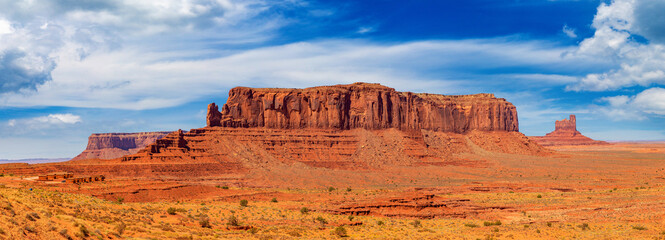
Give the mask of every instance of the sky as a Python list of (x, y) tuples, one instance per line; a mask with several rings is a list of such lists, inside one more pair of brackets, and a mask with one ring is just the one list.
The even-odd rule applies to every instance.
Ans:
[(315, 0), (172, 0), (150, 1), (0, 0), (0, 159), (49, 158), (73, 157), (85, 149), (90, 133), (186, 130), (205, 126), (205, 112), (208, 102), (225, 103), (229, 89), (237, 86), (298, 88), (359, 82), (379, 83), (403, 91), (454, 94), (492, 93), (511, 102), (517, 107), (521, 132), (529, 136), (543, 135), (553, 130), (555, 121), (576, 113), (580, 132), (590, 137), (602, 140), (665, 140), (665, 14), (665, 1), (659, 0), (393, 0), (335, 1)]

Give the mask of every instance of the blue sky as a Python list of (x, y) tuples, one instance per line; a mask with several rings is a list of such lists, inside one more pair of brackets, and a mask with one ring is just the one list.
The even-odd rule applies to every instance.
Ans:
[(205, 107), (209, 102), (224, 103), (229, 89), (236, 86), (265, 87), (304, 87), (359, 82), (376, 82), (404, 91), (456, 94), (491, 92), (517, 105), (521, 131), (527, 135), (542, 135), (553, 130), (553, 122), (575, 113), (578, 117), (578, 129), (590, 137), (605, 140), (665, 140), (665, 16), (665, 2), (657, 0), (541, 0), (397, 1), (379, 0), (357, 1), (256, 0), (70, 1), (0, 1), (0, 137), (0, 159), (72, 157), (82, 151), (90, 134), (100, 132), (127, 132), (189, 129), (205, 126)]

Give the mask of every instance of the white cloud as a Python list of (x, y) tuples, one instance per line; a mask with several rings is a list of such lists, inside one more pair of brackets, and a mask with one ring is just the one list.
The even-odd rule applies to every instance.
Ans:
[[(207, 48), (206, 44), (216, 45), (254, 43), (268, 40), (275, 30), (284, 24), (282, 17), (277, 15), (262, 16), (274, 6), (288, 6), (298, 1), (269, 1), (255, 0), (245, 1), (223, 0), (109, 1), (38, 1), (26, 0), (10, 1), (0, 0), (0, 41), (0, 73), (3, 77), (0, 87), (0, 94), (25, 90), (33, 90), (52, 79), (51, 72), (65, 60), (81, 60), (94, 53), (115, 51), (126, 46), (146, 49), (146, 51), (170, 51), (176, 46), (181, 50), (195, 51), (201, 48)], [(198, 44), (189, 44), (183, 45), (182, 42), (198, 42)]]
[(5, 34), (9, 34), (14, 32), (14, 31), (13, 27), (12, 27), (10, 22), (5, 19), (0, 18), (0, 35)]
[(82, 120), (80, 116), (69, 113), (63, 114), (51, 114), (32, 118), (18, 119), (10, 119), (7, 124), (8, 128), (4, 131), (10, 131), (13, 133), (24, 133), (29, 132), (40, 131), (51, 129), (59, 129), (73, 127), (82, 122)]
[(357, 31), (357, 33), (362, 34), (374, 32), (376, 30), (372, 27), (359, 27)]
[[(53, 74), (54, 80), (39, 87), (36, 93), (25, 92), (6, 94), (4, 99), (7, 106), (55, 106), (116, 108), (125, 109), (151, 109), (175, 106), (202, 98), (217, 96), (231, 88), (239, 85), (289, 87), (299, 87), (325, 85), (330, 83), (377, 82), (402, 90), (415, 91), (435, 91), (441, 93), (465, 93), (464, 86), (456, 79), (428, 76), (425, 72), (466, 69), (484, 70), (520, 66), (552, 66), (558, 69), (557, 65), (570, 61), (585, 65), (587, 60), (562, 56), (569, 49), (544, 47), (541, 42), (515, 42), (504, 39), (482, 40), (422, 41), (387, 45), (361, 41), (345, 40), (296, 43), (278, 46), (260, 48), (220, 57), (200, 60), (172, 60), (186, 58), (190, 52), (178, 52), (160, 53), (146, 52), (142, 49), (125, 49), (103, 54), (93, 54), (82, 60), (62, 60)], [(567, 82), (566, 78), (562, 76), (531, 75), (523, 77), (536, 81)]]
[(577, 34), (575, 33), (575, 29), (570, 27), (566, 25), (564, 25), (562, 31), (565, 35), (571, 38), (577, 38)]
[(634, 96), (621, 95), (612, 97), (605, 97), (600, 100), (608, 105), (598, 107), (597, 111), (615, 120), (642, 120), (647, 119), (647, 115), (652, 114), (661, 115), (665, 115), (665, 88), (654, 87), (645, 90)]
[[(589, 74), (581, 79), (578, 83), (570, 85), (566, 89), (577, 91), (600, 91), (615, 90), (638, 85), (646, 87), (656, 84), (665, 84), (665, 46), (655, 42), (646, 43), (635, 40), (632, 34), (639, 34), (644, 27), (635, 25), (635, 17), (641, 18), (641, 12), (635, 12), (637, 2), (633, 0), (615, 0), (610, 4), (601, 3), (592, 25), (596, 30), (594, 36), (581, 42), (579, 48), (574, 54), (588, 56), (594, 58), (608, 58), (615, 62), (617, 66), (607, 72)], [(661, 29), (664, 33), (665, 29)]]

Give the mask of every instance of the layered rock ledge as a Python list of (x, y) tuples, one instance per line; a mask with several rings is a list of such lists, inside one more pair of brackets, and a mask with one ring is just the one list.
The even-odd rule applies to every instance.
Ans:
[(215, 126), (239, 128), (261, 127), (277, 129), (305, 129), (310, 128), (346, 130), (359, 128), (370, 129), (381, 129), (394, 128), (402, 130), (429, 130), (445, 132), (465, 133), (472, 130), (489, 131), (504, 131), (515, 132), (519, 131), (517, 112), (514, 105), (502, 98), (497, 98), (492, 94), (456, 95), (443, 95), (422, 93), (400, 92), (379, 84), (356, 83), (352, 84), (316, 87), (301, 89), (257, 88), (237, 87), (230, 90), (227, 102), (220, 111), (215, 103), (208, 105), (207, 126)]

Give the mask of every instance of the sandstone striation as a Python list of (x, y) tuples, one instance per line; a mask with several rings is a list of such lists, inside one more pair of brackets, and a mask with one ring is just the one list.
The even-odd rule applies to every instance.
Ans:
[(595, 145), (608, 144), (607, 142), (594, 140), (583, 135), (577, 130), (576, 125), (576, 115), (570, 115), (569, 119), (559, 120), (555, 121), (555, 130), (541, 137), (540, 136), (528, 137), (543, 146), (575, 145)]
[(514, 105), (502, 98), (495, 98), (493, 94), (457, 95), (450, 96), (424, 93), (398, 92), (391, 88), (376, 84), (356, 83), (354, 84), (317, 87), (302, 89), (264, 89), (237, 87), (230, 90), (227, 102), (222, 108), (221, 112), (217, 112), (217, 107), (214, 103), (209, 105), (207, 119), (208, 126), (237, 127), (247, 128), (260, 127), (279, 129), (300, 129), (311, 128), (348, 130), (358, 128), (371, 129), (430, 130), (446, 132), (464, 133), (471, 130), (490, 131), (519, 131), (517, 113)]
[(121, 157), (127, 155), (136, 153), (141, 149), (151, 144), (170, 133), (171, 132), (141, 132), (137, 133), (104, 133), (92, 134), (88, 139), (88, 144), (85, 150), (80, 154), (71, 160), (94, 159), (111, 159)]

